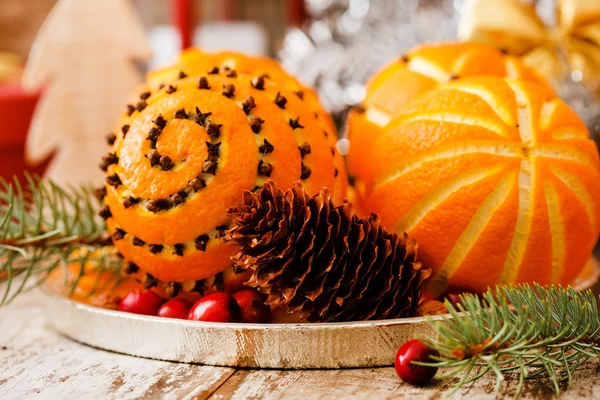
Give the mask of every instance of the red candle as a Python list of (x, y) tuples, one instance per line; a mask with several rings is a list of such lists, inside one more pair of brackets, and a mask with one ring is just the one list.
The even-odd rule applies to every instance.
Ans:
[(222, 0), (222, 9), (223, 19), (226, 21), (233, 21), (235, 18), (235, 0)]
[(178, 31), (181, 39), (181, 44), (182, 50), (189, 48), (192, 44), (192, 38), (194, 25), (193, 20), (193, 0), (171, 0), (172, 13), (173, 17), (173, 23)]
[(41, 93), (38, 91), (29, 93), (23, 90), (20, 85), (12, 84), (14, 85), (0, 85), (0, 121), (3, 121), (3, 128), (0, 134), (0, 176), (10, 181), (15, 175), (23, 181), (23, 171), (27, 170), (32, 173), (42, 175), (49, 161), (47, 160), (35, 166), (30, 165), (26, 162), (25, 155), (25, 145), (26, 137), (31, 119), (36, 105)]
[(295, 26), (301, 26), (306, 18), (306, 12), (304, 0), (288, 0), (287, 5), (287, 20), (288, 24)]

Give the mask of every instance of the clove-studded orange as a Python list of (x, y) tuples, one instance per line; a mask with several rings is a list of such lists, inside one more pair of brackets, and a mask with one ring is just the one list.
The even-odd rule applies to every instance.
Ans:
[(600, 233), (600, 161), (597, 149), (583, 121), (545, 86), (517, 79), (482, 76), (453, 81), (425, 94), (404, 106), (404, 112), (389, 123), (372, 146), (373, 185), (366, 200), (368, 208), (379, 214), (384, 224), (398, 232), (406, 232), (418, 241), (421, 261), (435, 271), (433, 290), (446, 285), (465, 290), (481, 292), (494, 285), (527, 282), (570, 284), (586, 263)]
[(205, 52), (197, 48), (191, 48), (182, 52), (179, 58), (173, 66), (149, 72), (147, 79), (149, 87), (154, 88), (167, 84), (177, 79), (183, 75), (198, 76), (217, 71), (227, 75), (247, 74), (253, 77), (253, 86), (262, 87), (266, 81), (272, 81), (292, 92), (303, 100), (303, 101), (315, 115), (324, 135), (328, 137), (330, 149), (334, 158), (334, 165), (338, 173), (334, 187), (330, 187), (335, 203), (339, 203), (345, 198), (348, 184), (345, 162), (343, 158), (336, 149), (336, 143), (338, 138), (335, 124), (331, 116), (323, 107), (315, 90), (301, 84), (298, 80), (283, 69), (278, 62), (270, 58), (257, 56), (251, 56), (240, 53), (227, 51), (213, 53)]
[(449, 43), (423, 45), (414, 48), (398, 59), (387, 65), (372, 77), (366, 86), (366, 94), (362, 103), (349, 112), (347, 127), (347, 137), (350, 142), (350, 149), (347, 157), (349, 174), (356, 179), (357, 196), (365, 196), (365, 186), (371, 180), (372, 162), (370, 156), (370, 149), (388, 122), (403, 112), (405, 104), (410, 100), (449, 81), (476, 75), (489, 75), (521, 78), (542, 83), (543, 79), (532, 70), (526, 67), (518, 58), (505, 55), (493, 47), (476, 43)]
[(238, 251), (235, 247), (224, 243), (221, 238), (228, 227), (228, 220), (225, 210), (236, 205), (245, 190), (259, 189), (268, 178), (285, 187), (290, 187), (299, 178), (311, 193), (316, 193), (324, 187), (332, 188), (345, 172), (336, 168), (336, 154), (318, 116), (302, 97), (272, 79), (261, 77), (259, 85), (255, 76), (217, 68), (196, 75), (182, 73), (159, 88), (148, 87), (122, 118), (122, 125), (110, 140), (113, 149), (102, 160), (102, 166), (106, 171), (106, 193), (101, 214), (105, 219), (114, 244), (124, 258), (155, 279), (165, 282), (201, 281), (231, 267), (230, 257)]

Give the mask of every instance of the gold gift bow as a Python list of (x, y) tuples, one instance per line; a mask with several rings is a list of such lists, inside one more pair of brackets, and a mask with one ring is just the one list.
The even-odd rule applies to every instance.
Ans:
[(481, 42), (489, 44), (510, 54), (523, 56), (525, 62), (547, 78), (555, 86), (563, 79), (567, 72), (574, 81), (582, 81), (591, 91), (600, 90), (600, 0), (556, 0), (556, 26), (546, 26), (536, 13), (535, 4), (531, 0), (527, 3), (523, 0), (466, 0), (459, 25), (458, 36), (460, 40)]

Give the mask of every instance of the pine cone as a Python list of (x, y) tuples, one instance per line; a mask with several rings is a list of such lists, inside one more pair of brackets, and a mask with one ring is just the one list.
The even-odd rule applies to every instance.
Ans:
[(365, 219), (357, 218), (350, 202), (334, 208), (329, 191), (325, 188), (312, 198), (307, 195), (298, 181), (291, 190), (283, 192), (270, 180), (256, 193), (244, 192), (244, 203), (227, 211), (236, 225), (224, 238), (242, 247), (232, 259), (236, 267), (253, 272), (247, 284), (268, 295), (267, 304), (274, 306), (287, 306), (289, 312), (298, 312), (305, 321), (350, 321), (407, 317), (415, 315), (420, 297), (420, 287), (431, 272), (417, 261), (417, 243), (405, 234), (398, 236), (382, 227), (378, 216), (374, 213)]

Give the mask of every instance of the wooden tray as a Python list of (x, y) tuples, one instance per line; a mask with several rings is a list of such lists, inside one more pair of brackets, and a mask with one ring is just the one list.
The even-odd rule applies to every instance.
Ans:
[[(140, 357), (181, 362), (235, 367), (294, 369), (341, 368), (391, 366), (397, 348), (406, 341), (422, 335), (431, 335), (435, 333), (424, 317), (364, 322), (336, 323), (272, 324), (211, 323), (142, 316), (88, 306), (57, 295), (45, 288), (49, 319), (53, 326), (60, 332), (71, 339), (97, 348)], [(600, 265), (597, 260), (592, 260), (575, 285), (580, 289), (589, 288), (597, 281), (600, 270)], [(432, 317), (438, 321), (442, 317)]]

